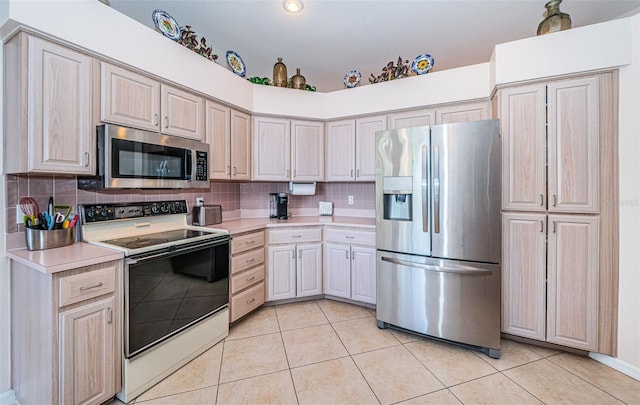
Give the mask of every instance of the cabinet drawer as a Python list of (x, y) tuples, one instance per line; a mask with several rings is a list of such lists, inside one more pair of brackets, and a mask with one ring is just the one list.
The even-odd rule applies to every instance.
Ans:
[(102, 295), (114, 292), (116, 283), (116, 266), (115, 264), (108, 267), (71, 276), (61, 278), (59, 281), (59, 306), (61, 307)]
[(233, 295), (247, 287), (260, 281), (264, 280), (265, 276), (265, 269), (263, 264), (257, 267), (242, 273), (234, 275), (231, 279), (231, 294)]
[(265, 241), (265, 236), (264, 231), (259, 231), (261, 232), (256, 232), (233, 237), (231, 243), (231, 251), (234, 255), (241, 252), (262, 246), (264, 245)]
[(264, 303), (265, 298), (264, 287), (264, 282), (260, 282), (260, 283), (231, 298), (231, 322), (235, 321), (246, 314), (257, 308)]
[(333, 242), (355, 244), (375, 246), (376, 240), (376, 236), (375, 232), (371, 231), (357, 231), (338, 229), (325, 229), (325, 242)]
[(269, 231), (269, 243), (287, 243), (310, 242), (322, 241), (321, 240), (322, 235), (320, 227), (315, 229), (294, 229), (272, 230)]
[(265, 248), (261, 248), (236, 256), (232, 256), (231, 263), (231, 274), (235, 274), (251, 267), (264, 263), (265, 253)]

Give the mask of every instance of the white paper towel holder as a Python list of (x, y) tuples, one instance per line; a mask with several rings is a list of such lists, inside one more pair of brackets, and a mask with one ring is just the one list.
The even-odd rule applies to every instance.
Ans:
[(315, 195), (316, 186), (316, 182), (306, 183), (295, 183), (290, 181), (289, 186), (290, 194), (295, 195)]

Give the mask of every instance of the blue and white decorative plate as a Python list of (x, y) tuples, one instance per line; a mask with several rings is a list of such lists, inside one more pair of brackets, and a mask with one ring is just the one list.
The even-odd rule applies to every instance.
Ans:
[(434, 64), (434, 59), (431, 55), (427, 54), (423, 54), (416, 57), (413, 61), (411, 65), (411, 70), (418, 75), (421, 75), (426, 73), (433, 68)]
[(344, 77), (343, 81), (344, 85), (348, 88), (353, 88), (357, 86), (361, 80), (362, 76), (359, 70), (350, 70)]
[(166, 12), (159, 9), (157, 9), (152, 12), (152, 18), (155, 25), (165, 36), (175, 41), (179, 40), (181, 37), (181, 30), (178, 24), (175, 19)]
[(242, 77), (244, 77), (246, 73), (246, 66), (241, 57), (235, 52), (230, 50), (226, 52), (226, 59), (229, 66), (234, 73)]

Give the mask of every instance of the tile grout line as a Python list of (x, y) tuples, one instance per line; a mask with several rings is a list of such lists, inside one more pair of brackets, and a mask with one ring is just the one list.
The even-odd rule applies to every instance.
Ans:
[(221, 377), (222, 377), (222, 368), (226, 343), (226, 337), (222, 342), (222, 352), (220, 357), (220, 361), (218, 377), (216, 392), (216, 402), (215, 400), (216, 405), (217, 405), (219, 397), (219, 393)]

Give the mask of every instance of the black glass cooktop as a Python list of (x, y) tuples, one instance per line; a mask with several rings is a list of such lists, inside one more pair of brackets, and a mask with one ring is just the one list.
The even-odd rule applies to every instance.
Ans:
[(149, 234), (108, 240), (102, 242), (129, 249), (136, 249), (166, 243), (197, 237), (208, 235), (214, 236), (215, 234), (211, 232), (200, 231), (187, 229), (180, 229), (169, 231)]

